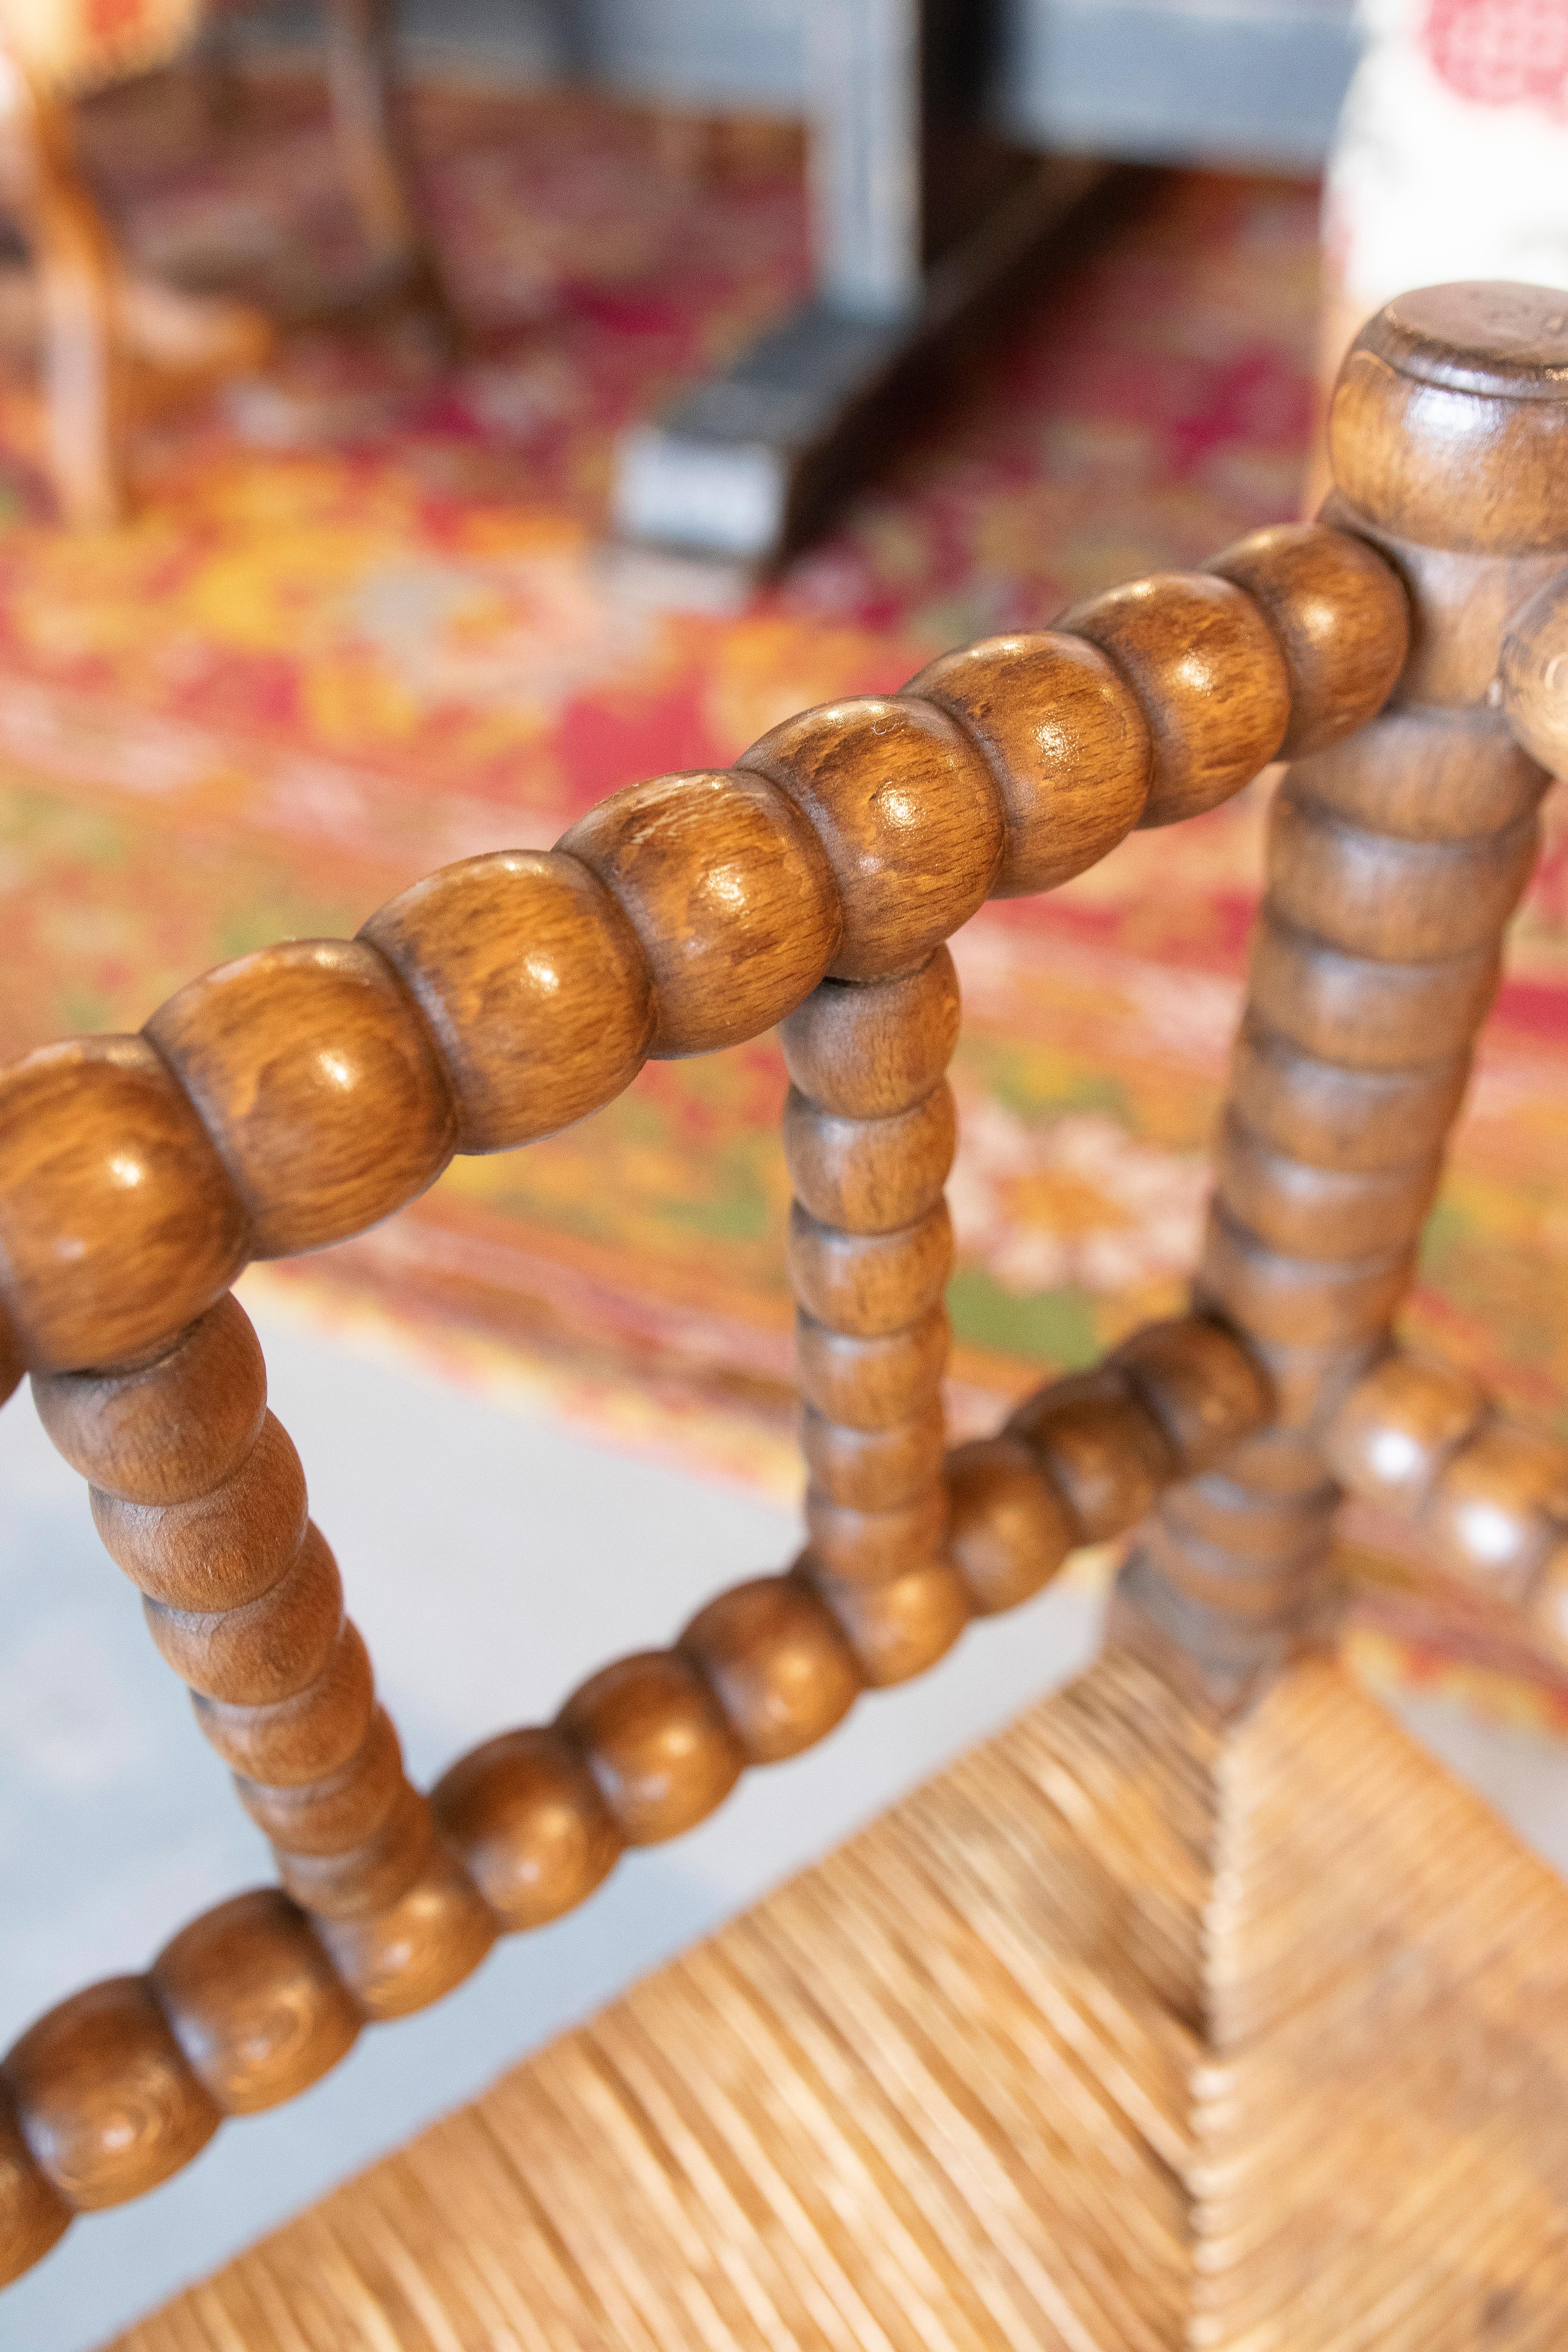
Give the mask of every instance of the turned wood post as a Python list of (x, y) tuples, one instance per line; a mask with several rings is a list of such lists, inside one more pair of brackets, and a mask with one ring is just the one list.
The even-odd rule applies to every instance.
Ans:
[(1546, 772), (1514, 740), (1493, 683), (1509, 620), (1568, 556), (1568, 304), (1537, 289), (1476, 285), (1431, 289), (1396, 300), (1366, 326), (1346, 361), (1331, 406), (1331, 451), (1337, 487), (1323, 519), (1378, 547), (1403, 577), (1413, 610), (1409, 656), (1392, 704), (1356, 737), (1291, 765), (1272, 813), (1267, 883), (1218, 1155), (1216, 1194), (1196, 1291), (1249, 1338), (1276, 1382), (1277, 1419), (1205, 1475), (1170, 1489), (1124, 1572), (1121, 1597), (1205, 1668), (1244, 1680), (1310, 1638), (1324, 1614), (1336, 1489), (1320, 1442), (1326, 1420), (1354, 1379), (1385, 1348), (1391, 1320), (1407, 1289), (1479, 1029), (1495, 992), (1504, 929), (1531, 871)]

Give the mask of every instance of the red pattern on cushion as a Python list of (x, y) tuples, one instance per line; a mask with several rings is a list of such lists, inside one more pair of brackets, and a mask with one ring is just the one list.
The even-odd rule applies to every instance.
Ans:
[(1527, 103), (1541, 107), (1558, 119), (1568, 119), (1568, 0), (1432, 0), (1423, 37), (1424, 49), (1436, 73), (1457, 95), (1473, 104), (1494, 107)]

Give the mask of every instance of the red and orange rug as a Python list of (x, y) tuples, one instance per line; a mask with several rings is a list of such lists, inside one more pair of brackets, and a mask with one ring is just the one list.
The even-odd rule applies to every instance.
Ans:
[[(8, 1055), (68, 1029), (133, 1026), (193, 971), (279, 936), (342, 932), (429, 866), (487, 846), (547, 843), (586, 804), (637, 776), (726, 761), (778, 718), (832, 695), (897, 687), (936, 649), (998, 628), (1043, 625), (1069, 599), (1140, 571), (1199, 561), (1238, 532), (1293, 512), (1307, 428), (1317, 278), (1315, 191), (1307, 184), (1184, 173), (1142, 183), (1005, 338), (977, 347), (876, 483), (782, 582), (733, 612), (679, 614), (637, 600), (598, 557), (613, 435), (787, 304), (805, 268), (801, 183), (785, 142), (759, 142), (706, 186), (671, 178), (644, 123), (606, 105), (428, 90), (418, 121), (438, 237), (476, 330), (473, 352), (438, 383), (408, 376), (395, 344), (321, 328), (289, 332), (271, 376), (148, 429), (137, 521), (110, 539), (56, 531), (28, 462), (29, 406), (15, 386), (0, 398), (5, 511), (0, 529), (0, 1050)], [(965, 1138), (955, 1178), (957, 1414), (966, 1423), (1182, 1297), (1258, 891), (1267, 778), (1233, 805), (1173, 835), (1135, 835), (1105, 866), (1047, 900), (987, 908), (955, 942), (968, 1014), (956, 1069)], [(340, 1316), (414, 1329), (458, 1372), (531, 1385), (563, 1411), (744, 1475), (788, 1480), (790, 1345), (777, 1052), (768, 1042), (711, 1060), (650, 1066), (622, 1100), (563, 1139), (455, 1168), (425, 1202), (360, 1244), (266, 1278)], [(1520, 1410), (1561, 1425), (1568, 1393), (1561, 1093), (1568, 1020), (1568, 819), (1558, 806), (1428, 1245), (1409, 1328), (1468, 1360)], [(308, 90), (278, 85), (216, 140), (189, 110), (107, 105), (89, 125), (92, 155), (132, 244), (148, 261), (259, 284), (354, 258), (324, 121)], [(1369, 1641), (1397, 1633), (1406, 1671), (1455, 1649), (1545, 1684), (1500, 1632), (1385, 1586), (1363, 1603)]]

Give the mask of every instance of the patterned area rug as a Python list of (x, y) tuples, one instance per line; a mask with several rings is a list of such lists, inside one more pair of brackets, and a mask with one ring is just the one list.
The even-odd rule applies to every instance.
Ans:
[[(637, 599), (596, 551), (614, 432), (773, 317), (804, 281), (799, 157), (783, 133), (732, 137), (701, 185), (672, 170), (648, 124), (605, 104), (426, 89), (416, 121), (440, 247), (474, 331), (470, 354), (439, 381), (420, 374), (396, 332), (307, 324), (288, 331), (269, 377), (148, 425), (137, 521), (110, 540), (54, 530), (31, 462), (37, 415), (19, 378), (0, 393), (0, 1053), (76, 1028), (133, 1026), (192, 971), (281, 935), (342, 932), (431, 865), (488, 846), (549, 843), (578, 810), (636, 776), (726, 761), (780, 717), (833, 695), (896, 688), (934, 651), (982, 633), (1045, 623), (1069, 599), (1142, 570), (1199, 561), (1240, 531), (1293, 512), (1307, 425), (1316, 287), (1316, 192), (1307, 184), (1185, 173), (1128, 183), (1005, 335), (970, 349), (839, 526), (777, 585), (735, 611), (678, 614)], [(1258, 878), (1268, 780), (1176, 835), (1135, 835), (1105, 866), (1048, 899), (986, 909), (954, 943), (967, 1001), (960, 1058), (956, 1413), (963, 1425), (1179, 1300), (1203, 1213), (1205, 1148), (1222, 1088)], [(459, 1376), (542, 1389), (560, 1411), (774, 1486), (792, 1480), (780, 1060), (771, 1041), (714, 1059), (651, 1066), (621, 1101), (568, 1136), (507, 1157), (458, 1163), (426, 1202), (359, 1244), (253, 1280), (437, 1350)], [(1560, 1424), (1568, 1398), (1567, 1229), (1552, 1149), (1568, 1020), (1568, 821), (1559, 804), (1427, 1248), (1409, 1328), (1472, 1362), (1519, 1410)], [(130, 242), (149, 266), (258, 290), (299, 315), (359, 258), (320, 103), (305, 84), (260, 85), (220, 127), (172, 79), (98, 103), (87, 124), (91, 163)], [(1560, 1695), (1503, 1628), (1439, 1607), (1385, 1564), (1364, 1588), (1365, 1643), (1412, 1673), (1481, 1657), (1551, 1708)]]

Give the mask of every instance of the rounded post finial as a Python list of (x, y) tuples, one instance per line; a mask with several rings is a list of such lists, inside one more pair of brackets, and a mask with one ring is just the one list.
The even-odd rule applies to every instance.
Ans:
[(1342, 366), (1330, 411), (1330, 450), (1336, 483), (1372, 523), (1428, 546), (1500, 555), (1528, 555), (1568, 546), (1568, 293), (1519, 283), (1459, 283), (1417, 289), (1385, 305), (1361, 331)]

